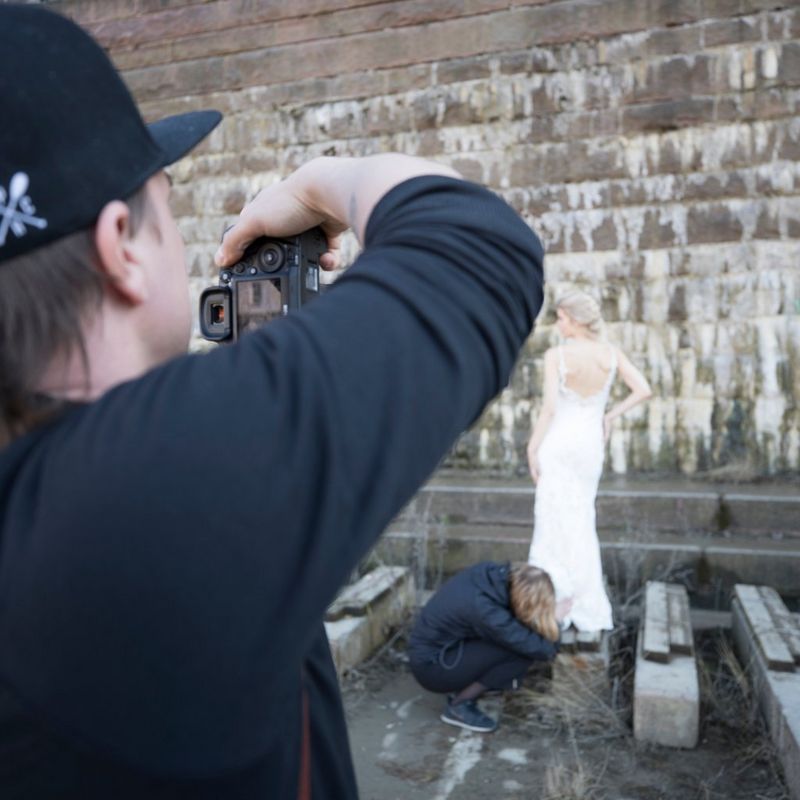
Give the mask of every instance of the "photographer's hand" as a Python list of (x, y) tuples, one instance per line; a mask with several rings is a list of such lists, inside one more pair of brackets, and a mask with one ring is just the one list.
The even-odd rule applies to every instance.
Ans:
[(397, 154), (386, 154), (363, 158), (317, 158), (304, 165), (286, 179), (263, 190), (244, 208), (237, 223), (227, 231), (214, 258), (218, 266), (226, 266), (237, 260), (252, 241), (262, 235), (279, 236), (294, 235), (317, 225), (321, 226), (328, 237), (329, 251), (321, 257), (321, 267), (329, 270), (339, 267), (340, 234), (352, 227), (361, 242), (371, 212), (380, 199), (395, 186), (411, 178), (426, 175), (441, 175), (458, 178), (459, 174), (448, 167), (421, 159)]

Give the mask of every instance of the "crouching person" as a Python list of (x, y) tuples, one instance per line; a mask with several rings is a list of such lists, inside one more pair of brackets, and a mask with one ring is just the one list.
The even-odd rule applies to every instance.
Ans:
[(514, 688), (534, 661), (550, 661), (556, 657), (559, 634), (559, 618), (566, 615), (568, 602), (556, 605), (553, 585), (547, 572), (527, 564), (483, 562), (462, 571), (444, 584), (423, 608), (413, 628), (409, 642), (409, 654), (412, 673), (422, 687), (432, 692), (448, 694), (447, 705), (440, 718), (446, 723), (478, 732), (492, 732), (498, 723), (480, 710), (475, 700), (487, 691)]

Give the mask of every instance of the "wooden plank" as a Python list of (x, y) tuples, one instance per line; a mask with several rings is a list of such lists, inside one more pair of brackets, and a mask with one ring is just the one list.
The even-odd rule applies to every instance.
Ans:
[(391, 590), (404, 573), (404, 567), (377, 567), (355, 583), (345, 587), (328, 609), (325, 616), (326, 621), (336, 621), (345, 616), (365, 616), (369, 611), (371, 606)]
[(585, 652), (599, 652), (603, 631), (585, 631), (583, 632), (578, 632), (576, 639), (577, 647), (578, 651)]
[(669, 625), (666, 584), (662, 582), (649, 581), (646, 588), (642, 652), (645, 659), (663, 663), (668, 662), (670, 654), (669, 633)]
[(774, 624), (767, 607), (762, 598), (758, 587), (739, 584), (734, 587), (735, 594), (738, 599), (751, 630), (766, 661), (768, 669), (777, 671), (790, 672), (794, 671), (794, 658)]
[(690, 655), (694, 652), (693, 637), (689, 611), (688, 595), (685, 587), (678, 584), (668, 584), (667, 589), (669, 617), (669, 636), (671, 653)]
[(759, 588), (762, 600), (766, 606), (779, 633), (787, 646), (793, 657), (795, 664), (800, 664), (800, 624), (788, 609), (778, 593), (771, 587), (763, 586)]

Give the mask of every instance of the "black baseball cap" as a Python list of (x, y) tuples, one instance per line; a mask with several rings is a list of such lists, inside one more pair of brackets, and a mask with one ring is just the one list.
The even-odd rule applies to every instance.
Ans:
[(40, 6), (0, 3), (0, 154), (0, 263), (92, 225), (103, 207), (112, 200), (130, 197), (151, 175), (182, 157), (206, 136), (221, 120), (221, 113), (211, 110), (188, 112), (146, 126), (128, 90), (108, 57), (91, 36), (68, 18)]

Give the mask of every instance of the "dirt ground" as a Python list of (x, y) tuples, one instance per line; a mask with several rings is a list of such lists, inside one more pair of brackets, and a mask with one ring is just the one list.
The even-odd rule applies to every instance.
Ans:
[(484, 709), (501, 720), (497, 732), (488, 735), (466, 732), (439, 722), (443, 699), (419, 688), (407, 668), (403, 630), (375, 657), (345, 678), (343, 688), (353, 752), (362, 800), (481, 800), (488, 798), (524, 800), (789, 800), (775, 755), (752, 701), (747, 681), (732, 650), (728, 631), (712, 630), (697, 635), (702, 703), (700, 742), (692, 751), (636, 744), (631, 732), (634, 628), (630, 626), (617, 634), (608, 685), (593, 691), (579, 681), (530, 674), (519, 691), (481, 700)]

